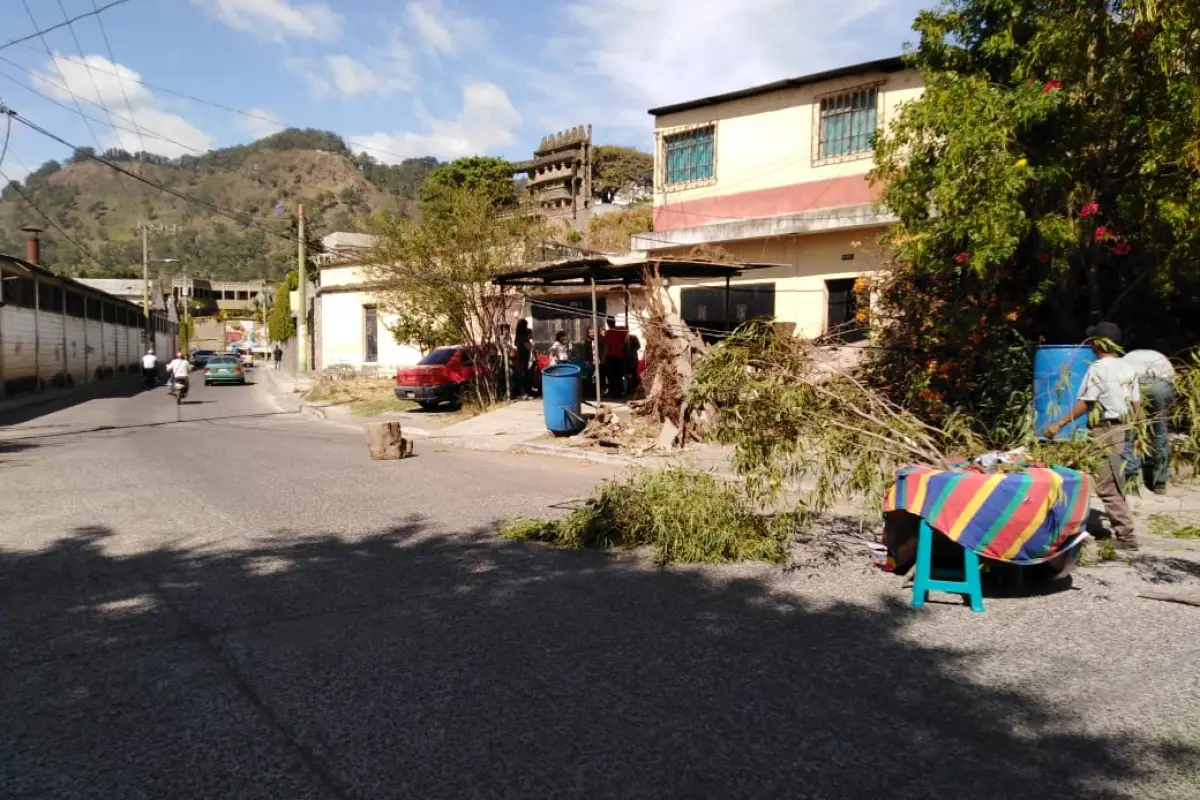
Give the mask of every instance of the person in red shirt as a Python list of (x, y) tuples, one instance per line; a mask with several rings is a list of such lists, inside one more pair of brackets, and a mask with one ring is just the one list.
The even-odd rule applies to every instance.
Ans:
[(625, 359), (625, 345), (629, 332), (627, 328), (617, 326), (615, 317), (609, 316), (606, 320), (606, 328), (602, 334), (602, 374), (604, 393), (610, 397), (619, 397), (624, 395)]

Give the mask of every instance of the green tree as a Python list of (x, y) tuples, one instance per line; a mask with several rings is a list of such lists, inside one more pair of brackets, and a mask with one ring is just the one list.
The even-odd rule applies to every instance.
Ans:
[(629, 250), (631, 236), (641, 233), (653, 232), (653, 208), (645, 205), (608, 213), (594, 218), (588, 221), (584, 242), (586, 247), (601, 252), (615, 252)]
[(653, 182), (654, 155), (630, 147), (611, 145), (601, 145), (593, 148), (592, 153), (593, 168), (592, 185), (593, 194), (600, 198), (603, 202), (611, 203), (617, 192), (633, 187), (651, 187)]
[[(377, 215), (372, 225), (376, 240), (371, 276), (381, 287), (377, 293), (382, 307), (397, 320), (392, 328), (399, 341), (428, 347), (443, 344), (475, 344), (486, 348), (493, 343), (507, 311), (498, 290), (490, 281), (500, 273), (517, 270), (537, 258), (545, 230), (543, 219), (533, 215), (497, 214), (494, 193), (486, 187), (448, 189), (439, 199), (439, 211), (418, 223), (398, 215)], [(475, 387), (480, 403), (490, 403), (496, 396), (494, 383), (481, 382)]]
[(890, 277), (874, 285), (878, 311), (897, 324), (880, 326), (886, 346), (875, 352), (876, 373), (897, 387), (904, 399), (936, 414), (964, 408), (992, 423), (1002, 421), (1011, 396), (1029, 386), (1027, 340), (1078, 341), (1086, 324), (1104, 317), (1118, 320), (1139, 342), (1173, 352), (1200, 333), (1200, 46), (1195, 35), (1198, 0), (1114, 0), (1080, 3), (1046, 3), (1039, 0), (949, 0), (937, 10), (922, 12), (914, 23), (921, 42), (906, 58), (925, 78), (924, 96), (902, 108), (894, 125), (877, 140), (874, 179), (883, 185), (883, 200), (901, 219), (885, 237), (896, 262)]
[(420, 210), (424, 217), (453, 215), (462, 209), (455, 208), (462, 198), (460, 189), (468, 190), (475, 196), (485, 197), (496, 207), (512, 205), (515, 201), (512, 164), (504, 159), (486, 156), (473, 156), (456, 160), (434, 170), (424, 179), (419, 192)]
[(274, 301), (267, 321), (269, 338), (273, 341), (280, 342), (288, 341), (296, 335), (296, 328), (292, 315), (290, 303), (290, 292), (296, 290), (299, 285), (298, 275), (296, 271), (289, 271), (284, 279), (274, 288)]

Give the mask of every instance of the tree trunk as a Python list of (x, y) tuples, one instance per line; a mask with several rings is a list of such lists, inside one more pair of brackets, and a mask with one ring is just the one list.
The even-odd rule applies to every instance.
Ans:
[(368, 423), (366, 430), (366, 435), (371, 460), (397, 460), (411, 455), (412, 449), (412, 443), (402, 437), (401, 423), (394, 421)]

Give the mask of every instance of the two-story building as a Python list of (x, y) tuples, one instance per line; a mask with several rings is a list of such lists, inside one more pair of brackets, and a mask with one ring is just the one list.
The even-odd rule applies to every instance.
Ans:
[[(894, 57), (658, 108), (649, 111), (655, 118), (654, 232), (635, 236), (630, 247), (654, 255), (683, 254), (702, 244), (723, 248), (739, 261), (782, 265), (749, 273), (734, 281), (730, 312), (734, 326), (752, 317), (774, 316), (780, 322), (795, 323), (797, 333), (814, 338), (831, 331), (854, 327), (855, 308), (854, 280), (879, 268), (882, 254), (876, 239), (895, 218), (877, 204), (878, 194), (866, 177), (873, 164), (873, 134), (894, 120), (900, 105), (922, 94), (922, 76)], [(722, 286), (690, 282), (670, 286), (672, 298), (690, 325), (720, 329), (725, 322)]]

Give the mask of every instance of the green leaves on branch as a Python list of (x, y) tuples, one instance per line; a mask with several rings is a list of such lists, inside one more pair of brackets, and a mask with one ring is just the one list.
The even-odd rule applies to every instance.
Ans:
[(464, 190), (487, 199), (497, 209), (514, 206), (516, 197), (512, 164), (504, 159), (486, 156), (472, 156), (451, 162), (432, 171), (425, 179), (420, 189), (419, 200), (422, 217), (427, 220), (454, 213), (460, 190)]

